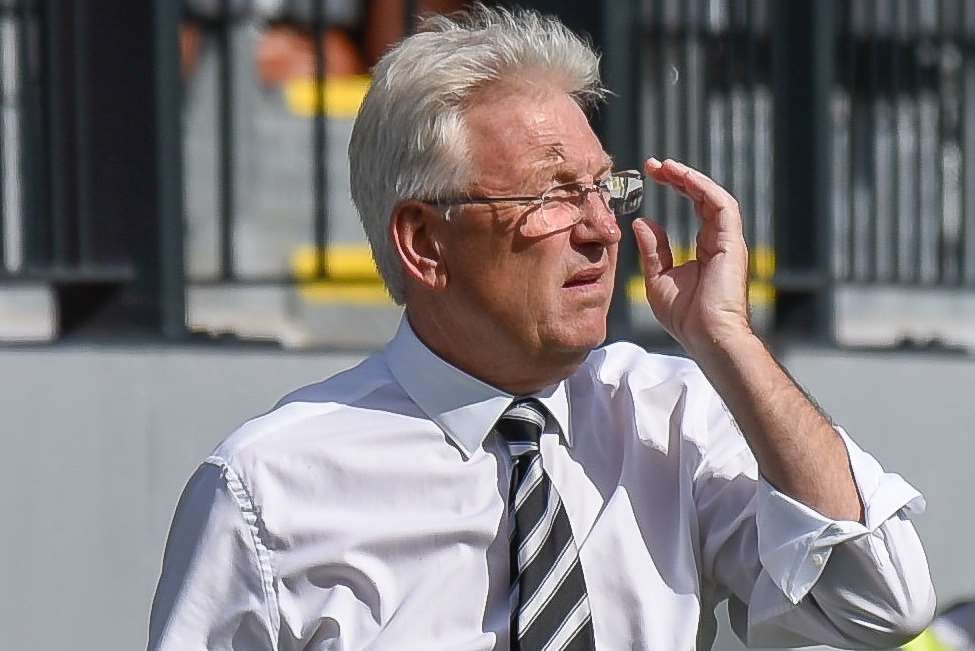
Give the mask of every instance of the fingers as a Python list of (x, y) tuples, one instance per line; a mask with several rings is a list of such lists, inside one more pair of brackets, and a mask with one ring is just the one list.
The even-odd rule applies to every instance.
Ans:
[(673, 267), (673, 256), (668, 237), (662, 226), (646, 218), (641, 218), (633, 221), (633, 228), (638, 247), (640, 251), (645, 274), (649, 279), (666, 272)]
[(649, 158), (645, 165), (646, 173), (659, 184), (670, 186), (694, 202), (697, 214), (704, 220), (719, 222), (718, 226), (724, 228), (740, 228), (741, 220), (738, 203), (730, 193), (706, 175), (682, 163), (669, 159), (662, 163), (654, 158)]

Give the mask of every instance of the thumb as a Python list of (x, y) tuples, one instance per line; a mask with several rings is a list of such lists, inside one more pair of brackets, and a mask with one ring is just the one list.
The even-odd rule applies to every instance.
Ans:
[(633, 221), (633, 229), (643, 264), (644, 272), (648, 280), (669, 271), (673, 266), (673, 255), (666, 232), (661, 225), (647, 218), (640, 218)]

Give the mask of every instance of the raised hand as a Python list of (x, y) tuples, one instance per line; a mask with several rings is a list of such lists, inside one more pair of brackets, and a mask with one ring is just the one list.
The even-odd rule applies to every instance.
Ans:
[(751, 333), (748, 317), (747, 294), (748, 255), (738, 203), (727, 191), (701, 172), (668, 158), (663, 163), (651, 157), (645, 164), (646, 173), (657, 183), (671, 187), (693, 201), (700, 224), (696, 244), (696, 259), (675, 267), (671, 248), (666, 234), (660, 225), (646, 218), (635, 220), (633, 226), (643, 263), (647, 297), (654, 314), (663, 327), (693, 356), (707, 353), (710, 348), (738, 335)]

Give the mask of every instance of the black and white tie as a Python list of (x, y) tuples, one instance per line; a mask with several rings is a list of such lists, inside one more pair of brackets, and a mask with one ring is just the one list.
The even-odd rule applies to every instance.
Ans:
[(559, 495), (542, 466), (539, 442), (548, 411), (535, 398), (514, 401), (495, 425), (495, 430), (507, 443), (514, 463), (509, 504), (512, 517), (511, 564), (512, 587), (511, 600), (511, 650), (516, 651), (550, 651), (595, 649), (588, 597), (582, 569), (568, 519)]

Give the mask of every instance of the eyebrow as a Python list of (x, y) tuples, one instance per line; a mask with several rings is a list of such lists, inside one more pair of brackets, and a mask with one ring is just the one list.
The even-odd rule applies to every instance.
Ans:
[(536, 184), (543, 182), (555, 174), (561, 167), (565, 161), (564, 149), (558, 144), (553, 144), (545, 147), (545, 153), (531, 174), (529, 183)]
[[(544, 168), (541, 172), (554, 172), (554, 177), (564, 179), (571, 182), (577, 179), (579, 175), (573, 170), (557, 165)], [(614, 162), (611, 156), (604, 151), (602, 158), (594, 176), (600, 176), (602, 173), (613, 170)]]
[[(567, 182), (572, 182), (578, 179), (578, 174), (564, 167), (566, 159), (565, 151), (561, 144), (553, 143), (545, 147), (545, 154), (531, 177), (531, 185), (540, 185), (549, 179), (561, 179)], [(601, 158), (601, 164), (596, 174), (597, 177), (602, 173), (613, 169), (614, 162), (611, 155), (603, 150)]]

